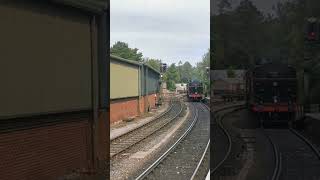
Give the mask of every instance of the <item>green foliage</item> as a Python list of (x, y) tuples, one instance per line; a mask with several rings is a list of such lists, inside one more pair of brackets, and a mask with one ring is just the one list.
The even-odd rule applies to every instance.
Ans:
[(193, 68), (191, 64), (187, 61), (183, 64), (178, 66), (179, 74), (180, 78), (180, 82), (184, 83), (188, 83), (192, 78), (192, 74)]
[(221, 0), (219, 1), (218, 2), (218, 10), (220, 14), (223, 13), (224, 13), (228, 10), (230, 10), (231, 6), (230, 2), (227, 0)]
[(208, 50), (204, 55), (201, 62), (197, 63), (197, 64), (194, 70), (194, 77), (195, 77), (199, 80), (204, 83), (205, 87), (204, 89), (204, 93), (207, 94), (210, 90), (209, 71), (208, 71), (210, 67), (210, 49), (208, 49)]
[(148, 58), (144, 58), (144, 60), (143, 61), (147, 64), (154, 68), (155, 69), (160, 72), (161, 62), (161, 60), (157, 59)]
[[(277, 32), (282, 38), (282, 40), (279, 47), (286, 50), (283, 52), (287, 58), (289, 63), (294, 66), (298, 70), (303, 70), (309, 73), (310, 77), (310, 83), (308, 88), (309, 90), (308, 95), (309, 99), (306, 99), (306, 102), (313, 103), (320, 103), (320, 98), (319, 94), (320, 86), (320, 79), (318, 78), (320, 74), (320, 57), (320, 45), (313, 45), (309, 44), (304, 41), (305, 25), (305, 21), (307, 17), (314, 16), (320, 19), (320, 14), (319, 10), (320, 6), (320, 1), (314, 0), (307, 0), (303, 1), (299, 0), (295, 0), (277, 4), (277, 12), (279, 24), (279, 31)], [(306, 54), (309, 58), (309, 60), (305, 60)]]
[(262, 13), (253, 5), (251, 1), (247, 0), (243, 0), (238, 7), (233, 10), (223, 12), (218, 15), (213, 16), (212, 19), (213, 25), (215, 28), (213, 35), (214, 44), (213, 42), (213, 49), (214, 69), (225, 69), (232, 65), (236, 68), (247, 68), (254, 65), (255, 58), (261, 56), (266, 50), (266, 42), (265, 44), (266, 34), (267, 30), (265, 29), (264, 22), (264, 17)]
[(306, 18), (312, 16), (320, 17), (320, 1), (316, 0), (296, 0), (279, 2), (274, 8), (276, 15), (264, 14), (258, 10), (250, 0), (245, 0), (241, 1), (240, 5), (233, 9), (227, 11), (228, 4), (227, 0), (219, 0), (218, 4), (221, 4), (222, 9), (219, 15), (214, 15), (212, 18), (214, 28), (213, 39), (213, 60), (215, 69), (226, 69), (232, 65), (235, 69), (240, 69), (252, 67), (256, 62), (262, 58), (267, 58), (273, 61), (281, 61), (288, 62), (297, 67), (302, 67), (304, 62), (304, 54), (311, 53), (313, 58), (317, 57), (320, 52), (319, 46), (313, 49), (307, 46), (304, 41), (304, 27)]
[(124, 42), (118, 41), (111, 47), (110, 52), (113, 56), (114, 55), (130, 60), (138, 61), (142, 62), (142, 58), (143, 56), (141, 52), (140, 51), (139, 53), (137, 48), (129, 48), (128, 44)]
[[(167, 88), (174, 92), (176, 83), (187, 83), (194, 79), (200, 80), (205, 84), (208, 89), (209, 85), (209, 81), (208, 78), (207, 69), (210, 65), (210, 55), (209, 50), (203, 57), (201, 62), (197, 63), (196, 67), (192, 67), (192, 65), (187, 61), (183, 63), (180, 61), (178, 62), (178, 66), (174, 63), (169, 66), (166, 73), (163, 74), (163, 79), (167, 84)], [(111, 54), (130, 60), (133, 60), (145, 63), (157, 70), (160, 71), (161, 61), (160, 59), (148, 58), (143, 58), (142, 53), (136, 48), (133, 49), (129, 47), (127, 43), (118, 41), (112, 46), (110, 50)]]
[(175, 83), (179, 82), (180, 81), (180, 77), (178, 71), (178, 69), (174, 63), (172, 64), (168, 67), (166, 74), (165, 72), (165, 80), (167, 84), (167, 89), (173, 91), (175, 90)]
[(163, 77), (164, 80), (167, 84), (167, 88), (172, 91), (175, 90), (175, 84), (180, 83), (187, 83), (195, 79), (203, 82), (204, 83), (206, 88), (205, 91), (209, 92), (209, 80), (208, 76), (209, 76), (207, 69), (209, 68), (210, 64), (210, 58), (209, 49), (208, 51), (203, 57), (202, 61), (198, 63), (197, 63), (196, 67), (192, 67), (192, 65), (187, 61), (182, 64), (180, 60), (177, 67), (175, 63), (174, 63), (170, 65)]
[[(319, 78), (320, 66), (320, 45), (314, 45), (306, 43), (304, 39), (305, 27), (305, 19), (312, 16), (320, 18), (320, 0), (301, 0), (281, 1), (274, 7), (275, 15), (264, 14), (257, 9), (251, 1), (247, 0), (242, 0), (239, 6), (232, 9), (229, 6), (229, 0), (219, 0), (218, 4), (220, 9), (219, 14), (212, 16), (214, 31), (212, 38), (214, 42), (212, 49), (213, 69), (227, 69), (231, 67), (238, 69), (245, 69), (254, 66), (261, 58), (266, 58), (272, 61), (280, 61), (291, 64), (298, 70), (306, 70), (310, 75), (310, 96), (313, 102), (320, 102), (320, 96), (318, 96), (320, 80)], [(309, 60), (304, 59), (308, 54)]]
[(208, 51), (203, 57), (201, 62), (197, 63), (196, 67), (192, 67), (192, 65), (187, 61), (182, 64), (180, 60), (177, 67), (174, 63), (170, 65), (163, 77), (163, 79), (167, 84), (167, 88), (172, 91), (175, 90), (175, 84), (180, 83), (188, 83), (192, 80), (196, 79), (200, 81), (204, 82), (205, 86), (206, 86), (205, 91), (209, 92), (209, 75), (207, 70), (210, 66), (210, 58), (209, 49)]

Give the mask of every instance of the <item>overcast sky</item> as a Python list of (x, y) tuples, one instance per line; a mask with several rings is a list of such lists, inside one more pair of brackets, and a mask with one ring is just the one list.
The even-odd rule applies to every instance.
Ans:
[(111, 47), (116, 41), (122, 41), (128, 43), (130, 48), (137, 48), (143, 53), (144, 57), (155, 58), (161, 59), (169, 64), (174, 63), (189, 61), (193, 66), (197, 62), (201, 61), (202, 57), (207, 51), (210, 46), (210, 0), (110, 0), (111, 9), (110, 12), (111, 25), (110, 29), (111, 37), (110, 43)]

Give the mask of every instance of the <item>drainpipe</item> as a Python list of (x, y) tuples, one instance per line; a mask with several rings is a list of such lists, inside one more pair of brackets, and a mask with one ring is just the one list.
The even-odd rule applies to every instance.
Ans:
[(140, 101), (141, 97), (141, 83), (142, 79), (141, 74), (141, 66), (139, 66), (138, 71), (138, 114), (140, 117), (141, 114), (140, 103), (141, 99)]
[(147, 109), (145, 110), (149, 110), (149, 102), (148, 95), (149, 97), (148, 86), (148, 67), (146, 66), (145, 65), (146, 69), (146, 74), (145, 78), (146, 82), (145, 86), (146, 88), (146, 96), (147, 100), (146, 98), (147, 103), (147, 107), (146, 105)]

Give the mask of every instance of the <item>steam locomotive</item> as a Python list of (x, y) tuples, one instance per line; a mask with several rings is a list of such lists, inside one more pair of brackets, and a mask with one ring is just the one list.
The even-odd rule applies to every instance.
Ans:
[(187, 84), (187, 95), (189, 100), (192, 101), (199, 101), (203, 100), (204, 96), (203, 91), (203, 83), (199, 81), (191, 81), (191, 82)]
[(285, 64), (275, 63), (269, 63), (260, 65), (246, 72), (246, 96), (247, 104), (249, 108), (254, 114), (259, 116), (261, 123), (266, 124), (272, 124), (280, 122), (286, 122), (286, 123), (294, 118), (294, 115), (297, 109), (297, 83), (296, 70), (292, 67)]

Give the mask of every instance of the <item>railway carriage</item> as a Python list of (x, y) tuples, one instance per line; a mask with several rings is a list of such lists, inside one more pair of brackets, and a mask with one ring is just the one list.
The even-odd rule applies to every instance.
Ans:
[(247, 71), (246, 76), (246, 96), (247, 104), (252, 112), (260, 117), (260, 119), (263, 124), (270, 123), (283, 122), (287, 122), (293, 118), (297, 108), (297, 83), (296, 70), (292, 67), (285, 64), (271, 63), (261, 65)]

